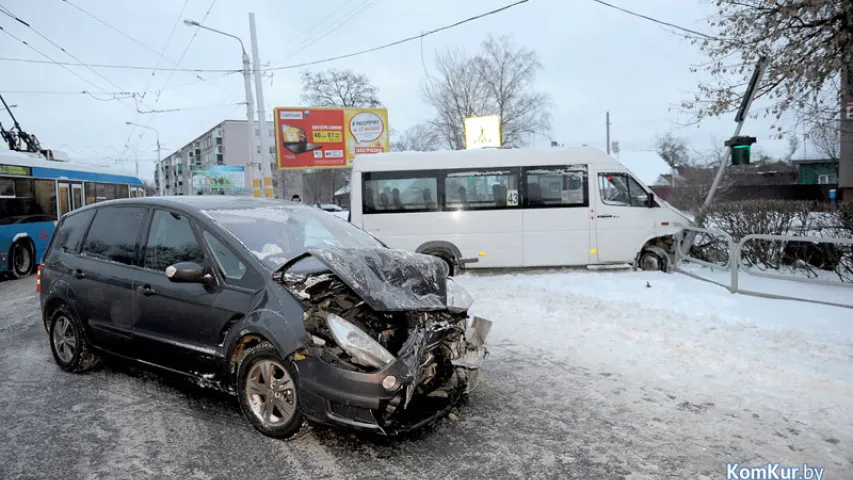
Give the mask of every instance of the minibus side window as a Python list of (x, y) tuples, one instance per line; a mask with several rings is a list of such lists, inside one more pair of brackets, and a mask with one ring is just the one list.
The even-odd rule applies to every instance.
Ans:
[(638, 182), (634, 178), (627, 174), (623, 173), (599, 173), (599, 190), (602, 202), (607, 205), (641, 207), (646, 207), (648, 200), (648, 194)]

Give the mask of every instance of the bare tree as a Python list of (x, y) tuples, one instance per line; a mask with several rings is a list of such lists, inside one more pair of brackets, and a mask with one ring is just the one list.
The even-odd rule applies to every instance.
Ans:
[[(766, 98), (769, 102), (762, 115), (775, 117), (775, 130), (780, 137), (784, 133), (780, 122), (784, 115), (793, 114), (798, 120), (837, 119), (839, 114), (839, 85), (842, 70), (853, 65), (853, 2), (846, 0), (716, 0), (717, 14), (708, 21), (716, 31), (715, 36), (691, 38), (709, 57), (709, 62), (692, 70), (703, 70), (713, 78), (712, 83), (702, 83), (693, 99), (683, 102), (682, 106), (692, 112), (697, 120), (730, 112), (738, 107), (747, 82), (759, 57), (765, 55), (770, 61), (766, 75), (757, 88), (756, 98)], [(853, 75), (849, 75), (848, 89), (853, 92)]]
[(379, 107), (381, 103), (378, 98), (378, 90), (370, 81), (366, 75), (357, 74), (350, 70), (343, 70), (332, 69), (315, 73), (308, 71), (302, 72), (302, 100), (307, 106), (322, 107), (348, 107), (371, 108)]
[(800, 146), (799, 140), (797, 136), (792, 135), (788, 137), (788, 148), (784, 157), (785, 161), (791, 161), (798, 150)]
[(675, 137), (670, 131), (657, 139), (656, 151), (661, 157), (671, 168), (676, 169), (680, 167), (688, 165), (690, 161), (687, 144), (684, 139)]
[(391, 151), (431, 151), (438, 150), (442, 144), (440, 136), (431, 124), (420, 123), (409, 128), (396, 138), (396, 140), (391, 142)]
[(423, 88), (423, 100), (436, 110), (431, 125), (449, 149), (465, 149), (464, 120), (469, 117), (489, 115), (500, 115), (502, 144), (509, 145), (524, 145), (533, 133), (547, 133), (551, 127), (550, 97), (533, 89), (535, 78), (541, 64), (535, 52), (529, 49), (515, 46), (508, 36), (496, 38), (490, 36), (482, 43), (480, 52), (472, 57), (460, 50), (449, 50), (436, 57), (436, 76), (427, 80)]
[(841, 135), (839, 122), (827, 122), (821, 123), (813, 127), (809, 133), (810, 142), (822, 158), (838, 161), (840, 159), (841, 141)]
[[(671, 199), (671, 203), (677, 207), (689, 211), (699, 211), (712, 185), (719, 164), (726, 159), (727, 151), (722, 142), (712, 137), (710, 142), (712, 146), (706, 150), (693, 149), (689, 153), (683, 141), (676, 138), (671, 141), (665, 141), (664, 143), (677, 146), (684, 145), (684, 151), (679, 148), (674, 148), (682, 162), (675, 167), (677, 174), (677, 180), (673, 188)], [(736, 173), (730, 167), (726, 172), (718, 187), (717, 194), (723, 194), (731, 190), (736, 181)], [(659, 146), (659, 154), (663, 156)]]
[[(306, 105), (318, 107), (365, 108), (373, 108), (381, 106), (378, 96), (378, 90), (370, 81), (366, 75), (357, 74), (350, 70), (340, 70), (333, 69), (315, 73), (307, 71), (302, 73), (302, 100)], [(334, 203), (334, 193), (349, 182), (350, 174), (349, 169), (317, 169), (307, 171), (303, 181), (304, 201), (312, 203)]]

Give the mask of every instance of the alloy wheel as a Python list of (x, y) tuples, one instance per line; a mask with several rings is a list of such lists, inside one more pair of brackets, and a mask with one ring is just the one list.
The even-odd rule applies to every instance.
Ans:
[(252, 365), (247, 376), (244, 388), (244, 394), (252, 412), (264, 425), (271, 427), (276, 427), (288, 423), (296, 413), (297, 401), (292, 377), (286, 368), (280, 363), (274, 360), (264, 359)]
[(62, 362), (69, 363), (74, 357), (77, 347), (77, 340), (75, 328), (69, 318), (65, 316), (60, 316), (56, 321), (53, 331), (53, 342), (57, 355)]

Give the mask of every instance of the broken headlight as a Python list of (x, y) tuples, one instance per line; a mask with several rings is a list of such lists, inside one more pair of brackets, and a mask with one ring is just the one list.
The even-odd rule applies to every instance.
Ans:
[(473, 298), (470, 293), (457, 283), (451, 278), (447, 278), (447, 303), (448, 309), (452, 312), (459, 313), (467, 311), (473, 303)]
[(395, 357), (365, 332), (341, 317), (332, 313), (327, 313), (326, 322), (332, 335), (339, 346), (352, 357), (356, 363), (380, 369), (394, 361)]

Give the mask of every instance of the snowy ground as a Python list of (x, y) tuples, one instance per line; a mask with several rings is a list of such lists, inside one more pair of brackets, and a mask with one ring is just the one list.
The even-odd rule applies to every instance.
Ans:
[(86, 375), (63, 375), (54, 365), (37, 311), (32, 280), (0, 283), (0, 423), (5, 431), (0, 447), (0, 478), (266, 478), (284, 475), (295, 478), (456, 478), (701, 479), (724, 478), (726, 462), (824, 465), (828, 479), (853, 477), (853, 310), (729, 294), (722, 288), (680, 275), (616, 272), (564, 271), (497, 275), (463, 275), (458, 280), (475, 295), (474, 313), (495, 321), (488, 340), (490, 350), (480, 387), (453, 420), (446, 420), (420, 438), (392, 443), (373, 442), (322, 428), (307, 429), (289, 443), (264, 438), (245, 424), (233, 399), (206, 392), (132, 368), (114, 364)]
[[(830, 284), (823, 284), (805, 283), (793, 280), (808, 278), (803, 271), (766, 270), (765, 272), (755, 269), (741, 269), (738, 276), (738, 291), (752, 292), (798, 299), (806, 299), (838, 305), (844, 305), (853, 307), (853, 284), (846, 282), (842, 282), (835, 272), (817, 271), (815, 277)], [(693, 274), (716, 283), (727, 288), (731, 285), (731, 270), (720, 268), (710, 268), (700, 265), (688, 263), (682, 263), (679, 269)], [(752, 273), (765, 273), (779, 275), (791, 280), (779, 279), (769, 279)], [(853, 309), (849, 313), (853, 316)]]

